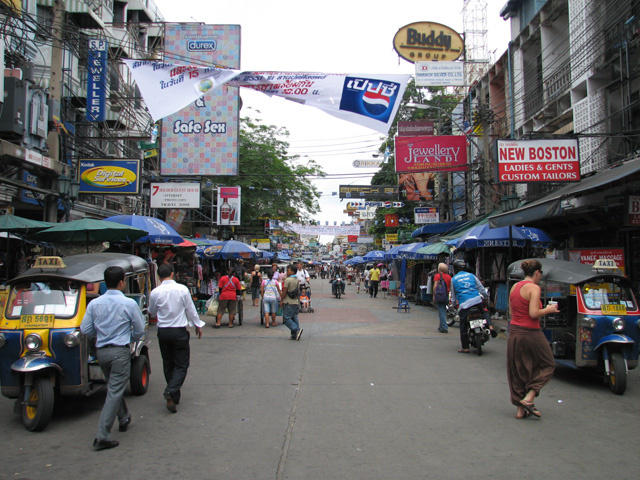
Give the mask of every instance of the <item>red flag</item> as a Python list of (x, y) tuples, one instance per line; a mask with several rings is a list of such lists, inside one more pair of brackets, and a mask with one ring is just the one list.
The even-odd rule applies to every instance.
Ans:
[(385, 214), (385, 227), (395, 227), (399, 226), (398, 214)]

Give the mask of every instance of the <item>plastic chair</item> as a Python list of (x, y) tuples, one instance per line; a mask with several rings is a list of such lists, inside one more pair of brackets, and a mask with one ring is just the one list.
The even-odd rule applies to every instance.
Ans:
[(205, 300), (197, 300), (196, 303), (196, 308), (198, 313), (201, 314), (205, 314), (207, 313), (206, 302)]
[(397, 310), (398, 314), (401, 310), (403, 310), (407, 313), (411, 312), (410, 311), (410, 305), (405, 295), (401, 293), (398, 297), (398, 305)]

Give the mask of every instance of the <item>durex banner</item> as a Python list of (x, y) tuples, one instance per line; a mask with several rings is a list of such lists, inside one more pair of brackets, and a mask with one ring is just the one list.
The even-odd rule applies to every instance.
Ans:
[(497, 140), (498, 170), (498, 182), (522, 183), (531, 182), (580, 182), (580, 161), (578, 143), (578, 139), (550, 139), (548, 140)]
[(441, 171), (464, 171), (467, 167), (467, 151), (466, 136), (441, 136), (429, 137), (425, 136), (413, 137), (405, 137), (397, 136), (395, 140), (395, 151), (396, 173), (408, 172)]

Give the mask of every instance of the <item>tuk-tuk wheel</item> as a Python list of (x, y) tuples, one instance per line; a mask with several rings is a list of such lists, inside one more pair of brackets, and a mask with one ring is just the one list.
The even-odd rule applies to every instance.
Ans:
[(144, 395), (147, 391), (149, 384), (150, 366), (148, 357), (144, 353), (132, 360), (130, 383), (132, 394), (138, 396)]
[(52, 382), (47, 378), (41, 377), (34, 380), (27, 402), (22, 407), (22, 417), (25, 428), (30, 431), (41, 431), (47, 426), (52, 416), (54, 404), (54, 392)]
[(621, 395), (626, 391), (627, 378), (623, 355), (619, 352), (615, 352), (610, 355), (610, 359), (609, 366), (610, 372), (608, 380), (610, 390), (615, 394)]

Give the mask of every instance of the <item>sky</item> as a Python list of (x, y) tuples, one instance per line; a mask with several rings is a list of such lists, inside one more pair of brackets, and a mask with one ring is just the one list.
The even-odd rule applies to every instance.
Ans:
[[(411, 23), (424, 21), (441, 23), (458, 32), (463, 33), (463, 0), (436, 1), (432, 0), (404, 0), (396, 2), (373, 0), (366, 2), (327, 0), (320, 2), (269, 2), (262, 0), (154, 0), (166, 22), (202, 22), (208, 24), (241, 24), (241, 70), (265, 71), (377, 74), (414, 74), (415, 66), (399, 57), (393, 48), (393, 38), (400, 28)], [(243, 108), (239, 114), (262, 120), (264, 124), (287, 128), (289, 132), (290, 154), (315, 160), (327, 174), (327, 178), (313, 181), (321, 193), (320, 202), (321, 212), (312, 217), (323, 224), (350, 223), (351, 219), (343, 212), (347, 201), (340, 202), (337, 194), (339, 185), (368, 185), (377, 169), (352, 167), (353, 160), (371, 160), (384, 140), (383, 134), (336, 118), (316, 109), (242, 88)], [(507, 48), (510, 36), (509, 23), (498, 15), (506, 0), (487, 0), (486, 16), (489, 51), (492, 60), (498, 59)]]

